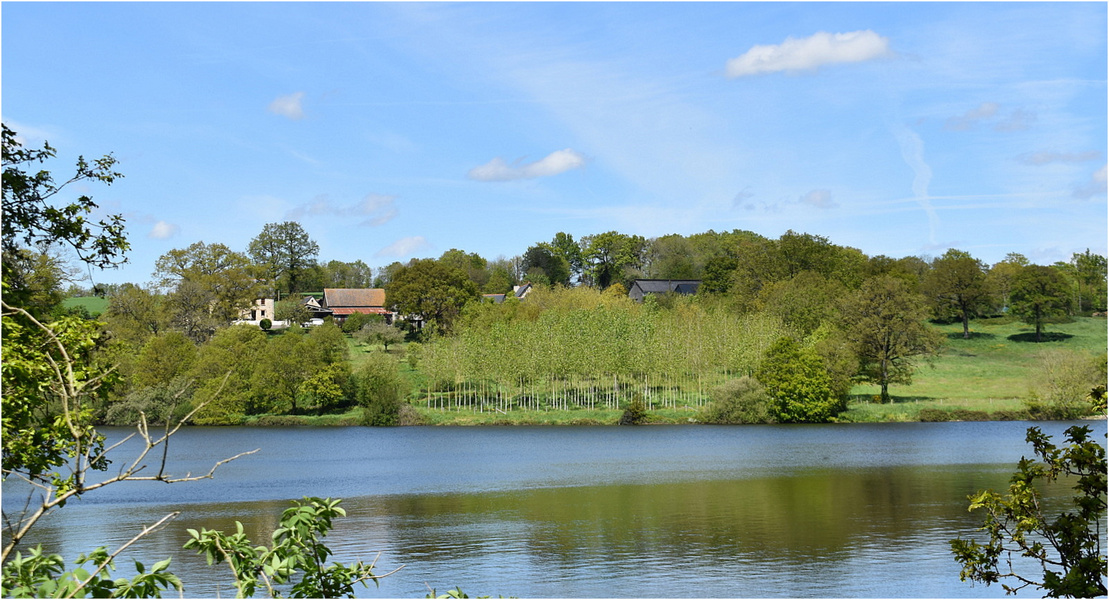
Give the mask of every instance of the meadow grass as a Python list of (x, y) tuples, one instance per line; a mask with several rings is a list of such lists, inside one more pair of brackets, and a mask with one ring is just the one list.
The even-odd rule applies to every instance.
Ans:
[(109, 301), (107, 298), (92, 296), (85, 296), (83, 297), (75, 297), (65, 298), (62, 302), (62, 308), (69, 309), (79, 306), (85, 307), (91, 317), (96, 317), (102, 314), (107, 308)]
[(1034, 341), (1034, 328), (1009, 318), (984, 319), (971, 321), (971, 339), (963, 339), (961, 323), (935, 325), (945, 335), (946, 343), (934, 359), (920, 365), (909, 386), (890, 386), (893, 403), (884, 405), (874, 402), (879, 390), (877, 385), (860, 385), (853, 388), (848, 411), (839, 416), (843, 421), (915, 421), (922, 409), (963, 409), (990, 413), (1023, 410), (1023, 402), (1041, 371), (1042, 354), (1049, 350), (1060, 349), (1091, 354), (1106, 353), (1109, 342), (1105, 318), (1077, 317), (1066, 322), (1047, 324), (1040, 343)]

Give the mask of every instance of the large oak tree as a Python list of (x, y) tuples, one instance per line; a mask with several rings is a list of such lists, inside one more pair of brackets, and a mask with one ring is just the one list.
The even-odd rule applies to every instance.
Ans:
[(468, 302), (479, 298), (477, 287), (464, 272), (433, 259), (417, 259), (394, 271), (385, 287), (386, 301), (391, 308), (404, 316), (417, 317), (434, 330), (445, 332), (450, 330), (454, 320), (461, 312), (463, 306)]
[(926, 325), (927, 311), (922, 295), (912, 293), (904, 280), (887, 275), (883, 275), (865, 280), (859, 290), (847, 296), (841, 304), (841, 325), (845, 337), (853, 344), (860, 363), (860, 377), (863, 381), (880, 385), (882, 403), (890, 401), (889, 384), (910, 384), (918, 358), (933, 354), (943, 341), (940, 335)]
[(265, 225), (261, 233), (252, 240), (248, 247), (248, 254), (256, 263), (264, 268), (268, 276), (289, 294), (302, 291), (301, 280), (305, 271), (316, 265), (319, 252), (318, 244), (311, 239), (299, 223), (291, 220), (279, 223), (270, 223)]
[(962, 322), (964, 339), (970, 339), (969, 321), (972, 316), (977, 316), (982, 309), (987, 308), (993, 298), (987, 282), (986, 269), (982, 262), (972, 257), (969, 253), (951, 248), (943, 256), (934, 260), (923, 281), (923, 290), (931, 302), (936, 316), (941, 318), (954, 314), (958, 316)]

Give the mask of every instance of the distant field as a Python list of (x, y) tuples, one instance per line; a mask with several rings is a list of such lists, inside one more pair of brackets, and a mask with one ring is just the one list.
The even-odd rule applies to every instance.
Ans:
[(74, 297), (64, 299), (62, 305), (67, 309), (82, 305), (93, 317), (98, 316), (106, 310), (109, 302), (107, 298), (92, 296)]
[(1022, 399), (1027, 396), (1038, 366), (1040, 353), (1051, 348), (1105, 354), (1109, 345), (1106, 320), (1102, 318), (1076, 317), (1072, 323), (1049, 324), (1044, 331), (1044, 342), (1034, 342), (1034, 328), (1005, 318), (971, 321), (971, 339), (964, 340), (960, 323), (937, 326), (948, 336), (946, 345), (930, 365), (923, 364), (914, 377), (913, 384), (909, 386), (890, 386), (895, 403), (886, 406), (868, 405), (868, 399), (879, 392), (878, 386), (864, 385), (856, 386), (852, 391), (856, 401), (849, 412), (880, 412), (896, 420), (901, 417), (912, 421), (921, 408), (961, 408), (991, 412), (999, 410), (1016, 410), (1022, 408)]

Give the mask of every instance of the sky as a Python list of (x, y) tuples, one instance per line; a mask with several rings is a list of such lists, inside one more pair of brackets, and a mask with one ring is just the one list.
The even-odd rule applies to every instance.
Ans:
[(104, 214), (123, 214), (132, 248), (122, 268), (91, 273), (97, 283), (149, 282), (158, 256), (201, 240), (243, 251), (267, 223), (296, 220), (320, 246), (320, 260), (362, 261), (375, 268), (456, 248), (491, 259), (516, 256), (561, 231), (578, 238), (611, 230), (650, 237), (741, 229), (776, 238), (788, 230), (819, 235), (872, 256), (936, 256), (956, 247), (991, 265), (1015, 251), (1042, 265), (1069, 258), (1074, 251), (1107, 254), (1107, 4), (1103, 2), (756, 3), (752, 2), (326, 3), (4, 2), (0, 14), (0, 112), (30, 147), (49, 141), (59, 155), (47, 168), (64, 175), (77, 158), (114, 154), (125, 177), (110, 185), (70, 186), (67, 195), (91, 194)]

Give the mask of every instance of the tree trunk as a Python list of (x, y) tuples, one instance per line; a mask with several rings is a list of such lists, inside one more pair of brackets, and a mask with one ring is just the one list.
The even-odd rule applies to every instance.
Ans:
[(964, 339), (970, 339), (969, 330), (969, 318), (967, 312), (962, 312), (963, 335)]

